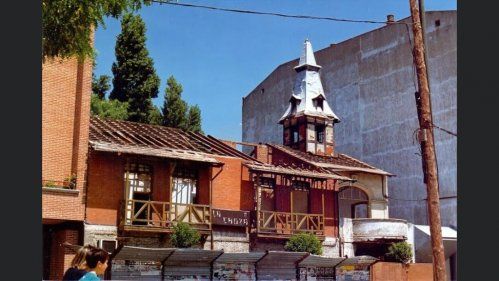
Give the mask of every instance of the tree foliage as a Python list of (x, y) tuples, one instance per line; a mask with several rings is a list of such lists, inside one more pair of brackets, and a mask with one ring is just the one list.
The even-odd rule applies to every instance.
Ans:
[(92, 93), (97, 95), (101, 100), (105, 98), (106, 93), (109, 91), (110, 87), (110, 77), (106, 75), (100, 75), (98, 78), (93, 75), (92, 76)]
[(75, 56), (82, 58), (93, 56), (92, 30), (98, 27), (99, 25), (104, 26), (104, 18), (108, 16), (117, 18), (127, 11), (131, 11), (139, 9), (142, 4), (149, 5), (150, 0), (42, 0), (42, 59), (57, 57), (65, 58)]
[(410, 245), (405, 241), (402, 242), (392, 243), (388, 249), (388, 251), (386, 254), (387, 260), (394, 261), (394, 262), (409, 263), (412, 259), (412, 249)]
[(106, 118), (118, 120), (126, 120), (128, 117), (128, 104), (125, 102), (121, 102), (117, 100), (108, 100), (99, 98), (96, 94), (92, 94), (91, 99), (91, 116), (97, 116), (102, 118)]
[(149, 124), (156, 125), (162, 125), (163, 117), (159, 108), (153, 105), (150, 109), (149, 112)]
[(128, 120), (136, 122), (149, 123), (150, 118), (149, 114), (152, 107), (152, 98), (157, 98), (160, 81), (155, 71), (152, 58), (149, 57), (149, 53), (146, 47), (146, 38), (145, 34), (146, 30), (145, 24), (139, 15), (125, 14), (121, 23), (122, 32), (118, 35), (115, 48), (116, 60), (112, 65), (113, 79), (113, 89), (110, 94), (110, 99), (115, 99), (122, 102), (128, 102), (129, 106), (128, 111)]
[(189, 108), (188, 116), (187, 117), (187, 121), (188, 125), (187, 130), (192, 132), (199, 133), (203, 133), (201, 126), (201, 113), (200, 109), (198, 105), (194, 105)]
[(188, 224), (183, 222), (179, 222), (178, 224), (173, 227), (173, 232), (171, 236), (171, 241), (173, 246), (179, 248), (188, 248), (193, 246), (199, 243), (201, 237), (200, 236), (199, 232), (194, 229)]
[(167, 87), (165, 91), (164, 104), (162, 109), (163, 117), (163, 125), (165, 126), (183, 129), (187, 131), (188, 123), (186, 115), (187, 111), (187, 103), (181, 99), (181, 94), (183, 90), (181, 83), (180, 85), (173, 76), (170, 76), (167, 81)]
[(292, 235), (285, 245), (285, 250), (293, 252), (308, 252), (312, 254), (321, 255), (323, 250), (322, 249), (322, 245), (319, 239), (314, 235), (310, 233), (300, 233)]

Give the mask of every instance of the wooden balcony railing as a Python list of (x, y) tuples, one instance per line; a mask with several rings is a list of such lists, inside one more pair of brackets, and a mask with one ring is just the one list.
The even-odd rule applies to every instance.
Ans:
[(189, 224), (194, 228), (200, 230), (211, 230), (211, 209), (209, 205), (189, 204), (184, 204), (158, 201), (138, 200), (125, 200), (123, 216), (124, 214), (123, 226), (131, 226), (168, 229), (178, 222), (184, 222)]
[(265, 211), (259, 211), (259, 216), (257, 224), (257, 230), (258, 234), (279, 235), (290, 235), (301, 232), (308, 232), (320, 236), (324, 236), (324, 216), (321, 214), (316, 214), (294, 213), (283, 212)]

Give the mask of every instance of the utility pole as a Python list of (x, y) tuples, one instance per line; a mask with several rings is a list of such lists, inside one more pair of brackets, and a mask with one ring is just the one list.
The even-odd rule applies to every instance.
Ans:
[(438, 179), (438, 175), (436, 161), (436, 155), (434, 145), (433, 125), (431, 107), (430, 95), (425, 58), (425, 54), (421, 19), (418, 6), (418, 0), (409, 0), (412, 20), (413, 22), (412, 26), (414, 35), (414, 43), (413, 56), (416, 69), (419, 91), (416, 95), (416, 101), (420, 128), (419, 137), (422, 152), (423, 166), (423, 172), (426, 180), (428, 212), (429, 216), (431, 240), (433, 260), (434, 278), (435, 281), (446, 281), (445, 257), (444, 252), (441, 229), (440, 209)]

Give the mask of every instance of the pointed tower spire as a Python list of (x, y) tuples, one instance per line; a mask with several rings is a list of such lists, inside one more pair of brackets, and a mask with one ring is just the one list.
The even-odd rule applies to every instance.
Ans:
[(312, 70), (317, 70), (317, 71), (322, 67), (318, 65), (317, 65), (310, 41), (307, 38), (304, 43), (303, 50), (301, 56), (300, 55), (299, 65), (294, 68), (296, 71), (300, 71), (301, 69), (308, 68)]
[(295, 82), (287, 110), (278, 122), (284, 126), (284, 144), (300, 150), (310, 152), (316, 154), (322, 154), (331, 155), (334, 149), (333, 128), (333, 124), (340, 121), (327, 103), (320, 77), (319, 72), (321, 68), (316, 62), (312, 46), (308, 38), (304, 43), (302, 53), (300, 57), (298, 65), (294, 68), (297, 73)]
[(294, 68), (297, 74), (293, 91), (288, 108), (279, 121), (280, 124), (287, 118), (292, 116), (297, 117), (303, 115), (321, 117), (332, 120), (334, 122), (340, 122), (339, 118), (334, 113), (328, 104), (326, 98), (318, 71), (320, 70), (321, 66), (317, 65), (311, 43), (307, 38), (304, 43), (302, 54), (299, 61), (299, 65)]

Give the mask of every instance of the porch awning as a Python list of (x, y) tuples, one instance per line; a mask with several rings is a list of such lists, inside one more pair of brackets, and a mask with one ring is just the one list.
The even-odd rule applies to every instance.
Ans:
[(270, 251), (267, 251), (266, 255), (260, 260), (256, 264), (258, 275), (258, 279), (265, 280), (292, 280), (296, 278), (296, 267), (299, 262), (309, 255), (309, 253), (303, 252)]
[(251, 252), (247, 253), (226, 253), (222, 254), (219, 258), (215, 260), (215, 263), (225, 264), (226, 263), (255, 263), (263, 257), (266, 253), (264, 252)]
[(366, 255), (362, 256), (357, 256), (345, 259), (336, 266), (338, 266), (360, 265), (370, 265), (378, 261), (378, 259), (374, 257)]
[(339, 257), (340, 258), (325, 257), (311, 254), (304, 259), (299, 263), (299, 267), (334, 267), (339, 264), (347, 258), (343, 258)]
[(218, 165), (223, 164), (217, 160), (209, 155), (202, 153), (193, 151), (176, 149), (162, 148), (156, 148), (143, 146), (127, 145), (103, 142), (89, 141), (91, 147), (96, 151), (111, 152), (133, 154), (166, 158), (175, 159), (186, 160), (209, 163)]
[(297, 176), (313, 178), (326, 179), (332, 179), (350, 181), (354, 181), (347, 177), (343, 176), (330, 172), (326, 170), (320, 171), (288, 166), (280, 166), (267, 164), (253, 163), (245, 163), (244, 165), (248, 167), (250, 170), (255, 171), (265, 172), (279, 174), (283, 174)]
[(112, 255), (114, 255), (114, 260), (125, 260), (146, 261), (153, 261), (162, 262), (168, 258), (177, 249), (173, 248), (149, 248), (129, 246), (123, 246), (120, 251), (119, 247)]

